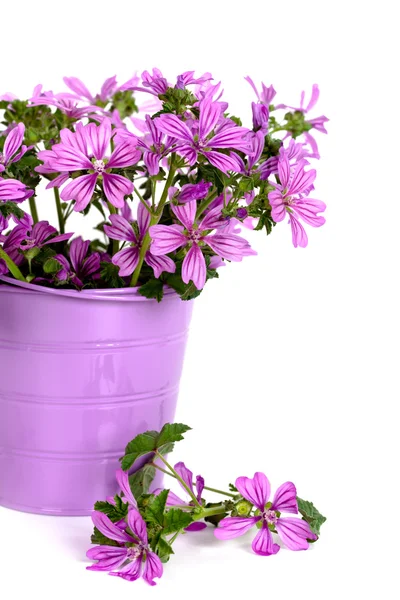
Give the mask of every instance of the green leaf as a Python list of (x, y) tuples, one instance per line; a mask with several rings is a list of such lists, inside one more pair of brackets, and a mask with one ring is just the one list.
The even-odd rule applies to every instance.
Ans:
[(109, 287), (114, 288), (120, 288), (125, 286), (125, 282), (119, 275), (119, 268), (118, 266), (106, 261), (100, 262), (101, 268), (100, 274), (103, 281), (108, 284)]
[(119, 543), (116, 541), (106, 537), (96, 528), (94, 528), (94, 532), (91, 537), (91, 543), (93, 544), (100, 545), (119, 546)]
[(319, 536), (320, 534), (320, 529), (322, 525), (326, 520), (326, 519), (315, 507), (312, 502), (307, 501), (300, 499), (302, 498), (297, 497), (298, 506), (299, 512), (302, 516), (304, 520), (308, 522), (313, 533)]
[(18, 219), (22, 219), (24, 215), (24, 211), (18, 207), (15, 203), (15, 202), (10, 201), (8, 202), (1, 202), (0, 205), (0, 213), (3, 217), (7, 218), (8, 216), (13, 215), (17, 217)]
[(151, 465), (146, 465), (140, 469), (136, 472), (129, 476), (129, 481), (131, 490), (135, 498), (139, 500), (142, 495), (148, 493), (150, 485), (155, 477), (155, 468)]
[(163, 534), (169, 534), (174, 533), (183, 529), (184, 529), (193, 522), (193, 519), (189, 513), (177, 508), (169, 509), (165, 515), (164, 521), (164, 525)]
[(161, 534), (154, 545), (153, 549), (159, 557), (162, 562), (165, 563), (169, 561), (170, 555), (174, 554), (172, 547), (164, 537)]
[(181, 441), (183, 439), (183, 434), (192, 429), (189, 426), (179, 423), (170, 424), (168, 423), (163, 426), (157, 440), (157, 445), (159, 449), (165, 444), (169, 443), (173, 443), (177, 441)]
[(156, 299), (160, 303), (163, 298), (164, 293), (163, 290), (164, 284), (161, 280), (157, 279), (151, 279), (141, 286), (138, 291), (140, 295), (150, 299)]
[[(126, 446), (125, 455), (121, 460), (122, 464), (122, 469), (126, 471), (129, 470), (137, 459), (153, 452), (157, 449), (157, 443), (158, 431), (148, 431), (138, 435)], [(154, 457), (149, 456), (148, 463)]]
[(238, 492), (238, 489), (231, 483), (229, 483), (229, 487), (228, 485), (230, 491), (233, 492)]
[(117, 494), (114, 499), (115, 501), (115, 505), (109, 502), (105, 501), (100, 501), (96, 502), (94, 506), (94, 510), (101, 512), (105, 514), (109, 517), (112, 522), (116, 522), (124, 518), (127, 514), (129, 505), (122, 500)]
[(150, 523), (162, 526), (164, 522), (164, 514), (166, 503), (168, 496), (169, 490), (165, 489), (159, 494), (153, 498), (146, 508), (145, 513), (145, 520)]

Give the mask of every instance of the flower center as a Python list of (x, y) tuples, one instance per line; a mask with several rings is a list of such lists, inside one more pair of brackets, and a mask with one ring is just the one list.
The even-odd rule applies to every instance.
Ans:
[(188, 232), (189, 234), (188, 236), (191, 241), (195, 243), (198, 243), (202, 237), (202, 235), (200, 231), (198, 230), (192, 230)]
[(275, 511), (273, 510), (265, 510), (262, 515), (263, 518), (266, 523), (271, 524), (269, 523), (275, 524), (278, 520), (278, 518)]
[(105, 162), (102, 160), (95, 160), (93, 163), (93, 167), (94, 171), (100, 174), (104, 172), (105, 168)]
[(141, 555), (143, 551), (143, 548), (141, 544), (137, 544), (139, 545), (128, 548), (127, 554), (127, 558), (132, 561), (138, 559)]

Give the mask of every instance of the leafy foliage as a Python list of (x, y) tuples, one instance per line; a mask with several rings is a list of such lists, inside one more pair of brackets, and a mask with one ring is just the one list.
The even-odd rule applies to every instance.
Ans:
[(319, 536), (320, 534), (320, 529), (323, 523), (325, 523), (326, 519), (315, 507), (312, 502), (307, 501), (300, 499), (302, 498), (297, 497), (298, 506), (299, 512), (302, 516), (304, 520), (308, 522), (313, 533)]

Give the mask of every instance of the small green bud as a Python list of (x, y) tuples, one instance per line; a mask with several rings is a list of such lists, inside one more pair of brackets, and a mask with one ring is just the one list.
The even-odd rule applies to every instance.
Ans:
[(249, 501), (243, 499), (236, 503), (235, 508), (239, 516), (248, 516), (252, 510), (253, 506)]

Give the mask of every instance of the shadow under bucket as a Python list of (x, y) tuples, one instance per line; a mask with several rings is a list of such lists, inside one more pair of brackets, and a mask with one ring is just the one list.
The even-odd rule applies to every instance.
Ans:
[[(47, 288), (1, 277), (0, 290), (0, 505), (28, 512), (58, 515), (89, 515), (95, 501), (117, 492), (115, 473), (126, 444), (137, 434), (148, 429), (160, 429), (165, 422), (171, 422), (174, 418), (188, 330), (193, 302), (184, 302), (171, 290), (167, 290), (161, 303), (141, 297), (135, 288), (78, 291)], [(157, 472), (155, 485), (159, 486), (162, 480)]]

